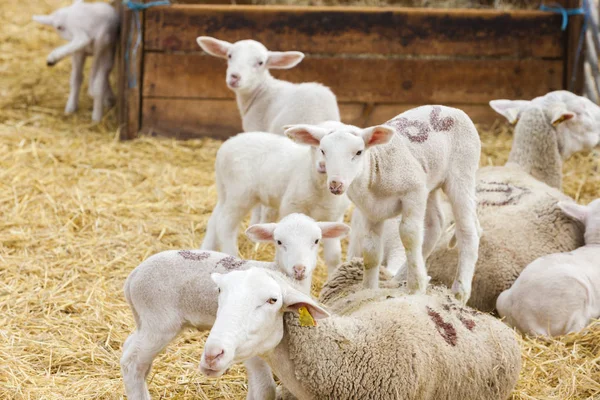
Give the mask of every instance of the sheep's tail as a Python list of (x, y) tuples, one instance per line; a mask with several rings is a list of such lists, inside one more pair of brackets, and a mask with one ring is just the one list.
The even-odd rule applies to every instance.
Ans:
[(133, 314), (137, 329), (139, 330), (141, 327), (141, 320), (139, 316), (131, 299), (131, 293), (130, 295), (131, 289), (130, 290), (131, 282), (131, 281), (133, 277), (136, 272), (136, 270), (134, 270), (131, 274), (126, 280), (124, 287), (124, 292), (125, 298), (131, 309)]

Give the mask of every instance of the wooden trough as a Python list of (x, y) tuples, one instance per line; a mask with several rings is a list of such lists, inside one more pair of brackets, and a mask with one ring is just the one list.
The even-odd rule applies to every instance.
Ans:
[[(189, 138), (209, 136), (223, 139), (242, 131), (241, 120), (233, 94), (225, 84), (226, 61), (203, 54), (196, 42), (196, 36), (206, 35), (229, 41), (252, 38), (262, 42), (271, 50), (298, 50), (308, 54), (301, 64), (290, 70), (272, 72), (277, 77), (295, 82), (317, 81), (329, 86), (338, 97), (343, 121), (361, 126), (382, 123), (406, 109), (423, 104), (442, 104), (456, 106), (465, 110), (475, 122), (486, 123), (496, 118), (487, 101), (502, 98), (529, 98), (567, 87), (581, 21), (579, 16), (569, 18), (569, 29), (561, 31), (561, 15), (539, 11), (499, 11), (493, 10), (354, 7), (347, 6), (315, 7), (202, 4), (175, 4), (169, 6), (149, 8), (139, 12), (139, 31), (135, 22), (135, 12), (124, 8), (119, 76), (120, 101), (119, 116), (123, 139), (135, 138), (139, 133)], [(563, 0), (565, 7), (577, 6), (577, 1)]]

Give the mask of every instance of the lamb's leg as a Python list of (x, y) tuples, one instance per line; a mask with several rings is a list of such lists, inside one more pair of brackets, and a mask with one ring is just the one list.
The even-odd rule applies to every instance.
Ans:
[(260, 222), (263, 223), (269, 223), (276, 222), (279, 214), (279, 210), (265, 206), (261, 206), (261, 218)]
[(82, 50), (73, 54), (72, 59), (72, 69), (70, 81), (70, 92), (68, 100), (65, 109), (65, 114), (69, 114), (73, 113), (77, 110), (80, 90), (83, 79), (83, 71), (85, 59), (85, 54)]
[[(402, 200), (402, 218), (399, 228), (401, 241), (406, 252), (407, 262), (407, 285), (410, 293), (425, 293), (426, 287), (429, 280), (425, 266), (423, 255), (424, 222), (426, 211), (427, 197), (428, 193), (423, 190), (419, 190), (408, 194)], [(401, 274), (402, 268), (399, 272)]]
[[(217, 226), (216, 230), (217, 234), (217, 239), (221, 246), (221, 252), (237, 257), (238, 255), (238, 246), (237, 242), (238, 228), (245, 215), (249, 212), (256, 203), (240, 203), (229, 202), (223, 204), (220, 220), (216, 222)], [(228, 199), (233, 198), (241, 198), (237, 196), (228, 196)]]
[(365, 224), (365, 218), (357, 207), (355, 207), (352, 214), (351, 221), (351, 229), (349, 238), (349, 242), (347, 250), (347, 255), (346, 260), (349, 261), (353, 258), (358, 257), (362, 257), (363, 248), (362, 245), (362, 237)]
[(51, 52), (47, 58), (47, 65), (52, 66), (56, 64), (59, 61), (68, 56), (81, 51), (84, 51), (85, 47), (91, 43), (91, 39), (87, 35), (83, 33), (77, 33), (70, 42), (64, 45), (57, 48)]
[(263, 205), (258, 205), (252, 209), (251, 217), (250, 221), (250, 225), (253, 225), (261, 223), (262, 217), (261, 217), (263, 209)]
[(218, 245), (219, 246), (217, 234), (217, 227), (219, 222), (221, 210), (221, 203), (218, 201), (208, 221), (206, 229), (206, 233), (204, 239), (200, 248), (202, 250), (211, 250), (215, 251), (219, 249)]
[(457, 241), (458, 251), (458, 267), (452, 290), (458, 300), (466, 305), (471, 293), (471, 287), (476, 263), (478, 258), (478, 254), (480, 230), (476, 211), (475, 180), (474, 175), (471, 180), (466, 177), (456, 178), (449, 180), (444, 189), (450, 200), (455, 219), (455, 236)]
[(331, 276), (335, 270), (342, 260), (342, 252), (341, 243), (340, 239), (323, 239), (324, 256), (325, 260), (328, 270), (328, 276)]
[(384, 221), (376, 222), (365, 220), (365, 228), (363, 232), (362, 242), (363, 246), (363, 260), (364, 266), (363, 287), (373, 289), (378, 288), (379, 278), (379, 268), (382, 256), (382, 234)]
[(441, 208), (440, 193), (439, 189), (430, 193), (427, 202), (427, 206), (425, 218), (425, 227), (423, 247), (423, 257), (425, 261), (433, 251), (442, 233), (443, 225), (443, 216)]
[(270, 368), (267, 363), (258, 357), (253, 357), (244, 363), (247, 371), (248, 381), (248, 392), (246, 400), (274, 400), (276, 396), (276, 385)]
[(108, 84), (110, 71), (112, 67), (110, 57), (111, 57), (106, 48), (105, 48), (94, 54), (97, 72), (93, 84), (93, 106), (92, 119), (95, 123), (101, 121), (103, 113), (103, 109), (106, 95), (106, 88)]
[(121, 366), (125, 390), (129, 400), (150, 400), (150, 396), (146, 382), (146, 378), (150, 371), (154, 359), (158, 353), (164, 349), (177, 335), (179, 331), (160, 331), (152, 332), (137, 330), (127, 339), (121, 360)]

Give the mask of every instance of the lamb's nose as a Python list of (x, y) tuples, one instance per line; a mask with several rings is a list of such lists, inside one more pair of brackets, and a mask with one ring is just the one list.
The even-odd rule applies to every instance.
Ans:
[(331, 193), (336, 194), (341, 194), (343, 191), (343, 183), (339, 181), (334, 180), (329, 183), (329, 189)]
[(293, 268), (296, 279), (303, 279), (305, 274), (306, 268), (305, 266), (301, 265), (295, 265)]
[(206, 363), (209, 365), (213, 365), (216, 362), (221, 358), (223, 357), (225, 351), (221, 348), (215, 348), (213, 349), (207, 350), (204, 355)]

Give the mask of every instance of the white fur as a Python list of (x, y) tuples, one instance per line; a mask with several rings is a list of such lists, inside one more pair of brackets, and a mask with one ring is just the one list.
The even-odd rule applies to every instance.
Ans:
[[(208, 222), (206, 235), (201, 247), (205, 250), (218, 250), (233, 255), (237, 255), (237, 230), (240, 223), (250, 210), (259, 204), (279, 211), (280, 218), (291, 213), (303, 213), (317, 220), (341, 221), (349, 203), (346, 196), (335, 196), (328, 191), (326, 183), (326, 175), (318, 172), (316, 168), (318, 161), (315, 150), (297, 144), (282, 136), (263, 132), (241, 133), (227, 140), (220, 148), (217, 153), (215, 166), (218, 201)], [(341, 247), (339, 239), (325, 239), (324, 243), (325, 261), (330, 272), (341, 262)]]
[(94, 59), (89, 80), (89, 95), (94, 99), (92, 119), (95, 123), (101, 120), (104, 106), (111, 107), (115, 102), (115, 97), (110, 85), (109, 78), (114, 62), (119, 26), (119, 14), (110, 4), (100, 2), (94, 3), (87, 3), (77, 0), (72, 5), (59, 9), (49, 15), (37, 15), (32, 17), (34, 21), (54, 27), (61, 38), (70, 42), (53, 50), (47, 57), (47, 65), (52, 66), (67, 56), (72, 56), (72, 70), (70, 82), (71, 90), (65, 109), (65, 114), (71, 114), (77, 110), (80, 90), (83, 78), (83, 71), (85, 60), (88, 55), (93, 55)]
[[(327, 222), (316, 222), (303, 214), (291, 214), (276, 224), (252, 225), (246, 232), (252, 240), (281, 242), (276, 246), (275, 263), (253, 261), (229, 263), (229, 267), (218, 263), (227, 258), (226, 254), (214, 252), (186, 251), (165, 251), (148, 258), (132, 271), (125, 284), (125, 296), (135, 317), (136, 329), (124, 343), (121, 364), (124, 382), (128, 399), (137, 400), (150, 398), (145, 379), (157, 354), (169, 344), (185, 326), (192, 326), (202, 330), (210, 329), (215, 321), (217, 310), (217, 288), (209, 277), (213, 271), (226, 272), (232, 269), (243, 269), (255, 267), (277, 270), (291, 277), (302, 292), (310, 293), (312, 275), (317, 263), (318, 242), (324, 237), (341, 237), (348, 233), (349, 227), (341, 223)], [(249, 379), (249, 399), (274, 399), (275, 387), (269, 367), (259, 359), (252, 359), (247, 364)], [(300, 277), (297, 272), (298, 266), (305, 267)]]
[(500, 315), (505, 318), (508, 324), (517, 328), (522, 332), (533, 335), (554, 336), (581, 331), (591, 319), (600, 317), (600, 232), (600, 198), (585, 206), (570, 202), (559, 202), (558, 205), (567, 215), (585, 225), (585, 245), (571, 252), (551, 254), (537, 259), (526, 267), (511, 287), (499, 295), (497, 301), (497, 308)]
[[(326, 127), (303, 125), (292, 127), (285, 132), (296, 141), (319, 148), (324, 156), (330, 191), (339, 194), (346, 192), (364, 218), (362, 250), (365, 265), (364, 286), (372, 288), (377, 287), (379, 266), (381, 261), (384, 222), (401, 214), (400, 236), (406, 250), (409, 288), (413, 292), (424, 293), (428, 280), (424, 261), (432, 251), (442, 232), (443, 219), (440, 207), (439, 188), (448, 195), (456, 217), (458, 246), (460, 250), (457, 275), (452, 290), (463, 303), (470, 297), (472, 279), (478, 251), (479, 226), (476, 214), (475, 177), (480, 155), (480, 140), (476, 129), (469, 117), (461, 110), (440, 106), (424, 106), (405, 112), (394, 119), (402, 118), (427, 126), (430, 132), (426, 140), (419, 142), (409, 140), (408, 134), (418, 133), (410, 129), (399, 132), (389, 124), (363, 129), (338, 123)], [(451, 120), (451, 126), (446, 132), (434, 127), (434, 111), (438, 111), (438, 120)]]

